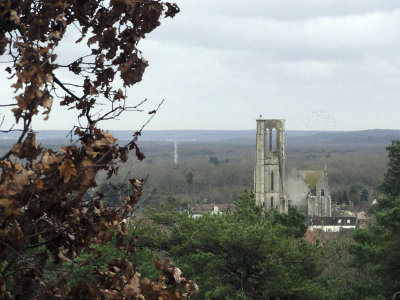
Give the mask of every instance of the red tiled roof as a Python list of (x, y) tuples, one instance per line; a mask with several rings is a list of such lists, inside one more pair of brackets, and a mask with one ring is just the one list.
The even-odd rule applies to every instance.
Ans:
[(320, 243), (325, 243), (334, 239), (338, 237), (340, 233), (341, 232), (320, 232), (312, 231), (311, 229), (307, 229), (305, 236), (306, 241), (307, 241), (313, 244), (316, 244), (318, 239), (319, 244)]

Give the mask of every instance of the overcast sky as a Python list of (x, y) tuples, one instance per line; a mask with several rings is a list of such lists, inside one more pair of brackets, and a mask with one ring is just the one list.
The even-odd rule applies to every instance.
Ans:
[[(337, 1), (329, 0), (239, 0), (233, 1), (211, 0), (178, 0), (181, 11), (174, 19), (164, 19), (160, 27), (141, 42), (140, 48), (150, 65), (145, 73), (143, 82), (131, 88), (128, 94), (132, 103), (145, 98), (150, 99), (145, 109), (153, 109), (164, 98), (165, 103), (147, 129), (255, 129), (255, 119), (261, 114), (265, 118), (284, 118), (288, 129), (311, 130), (354, 130), (378, 128), (400, 129), (400, 1), (368, 0)], [(39, 129), (70, 129), (75, 119), (72, 113), (60, 110), (55, 106), (48, 122), (37, 118), (33, 127)], [(120, 120), (103, 124), (102, 128), (136, 130), (145, 120), (146, 114), (127, 113)], [(11, 94), (3, 71), (1, 83), (4, 88), (0, 91), (4, 103)], [(69, 42), (63, 51), (73, 51), (74, 44)]]

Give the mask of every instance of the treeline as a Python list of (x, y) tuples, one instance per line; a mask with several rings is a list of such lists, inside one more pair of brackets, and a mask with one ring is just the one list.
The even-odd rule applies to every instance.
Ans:
[[(183, 207), (192, 206), (198, 203), (232, 203), (238, 199), (238, 195), (245, 189), (253, 189), (254, 165), (254, 145), (250, 144), (218, 143), (209, 143), (183, 142), (178, 145), (178, 165), (174, 166), (174, 150), (173, 143), (163, 143), (145, 142), (141, 144), (141, 148), (147, 157), (143, 162), (132, 160), (125, 165), (121, 167), (120, 174), (114, 179), (113, 184), (122, 184), (128, 172), (147, 179), (144, 189), (145, 192), (143, 206), (159, 207), (162, 202), (169, 197), (174, 196)], [(376, 187), (382, 182), (387, 162), (385, 148), (373, 148), (363, 147), (352, 149), (330, 146), (324, 148), (306, 147), (287, 148), (287, 169), (322, 169), (327, 165), (329, 185), (330, 184), (333, 201), (339, 204), (350, 202), (359, 204), (361, 192), (365, 189), (368, 193), (368, 200), (377, 197)], [(103, 182), (106, 176), (97, 178), (99, 182)], [(110, 188), (105, 185), (104, 189)]]
[[(172, 142), (141, 142), (140, 146), (147, 158), (143, 161), (138, 161), (133, 157), (125, 164), (121, 166), (119, 174), (112, 179), (113, 185), (122, 188), (126, 182), (127, 175), (143, 178), (147, 178), (144, 190), (146, 200), (142, 202), (142, 206), (159, 207), (162, 202), (169, 197), (174, 196), (183, 207), (192, 206), (197, 203), (232, 203), (238, 199), (238, 195), (245, 189), (253, 189), (254, 163), (254, 143), (242, 142), (237, 144), (225, 142), (206, 143), (192, 142), (178, 142), (178, 165), (174, 166), (174, 146)], [(287, 169), (322, 169), (327, 166), (329, 183), (333, 202), (339, 204), (353, 203), (358, 204), (364, 201), (366, 197), (361, 198), (361, 194), (365, 189), (368, 194), (368, 200), (374, 199), (378, 196), (377, 187), (382, 181), (387, 164), (386, 152), (383, 146), (360, 145), (356, 146), (321, 145), (314, 146), (294, 144), (287, 147)], [(110, 202), (119, 201), (118, 193), (112, 192), (113, 188), (106, 182), (106, 174), (97, 176), (97, 181), (101, 186), (100, 191), (108, 193)], [(44, 147), (59, 148), (63, 145), (56, 142), (48, 143), (44, 141)], [(9, 146), (6, 140), (4, 146)]]

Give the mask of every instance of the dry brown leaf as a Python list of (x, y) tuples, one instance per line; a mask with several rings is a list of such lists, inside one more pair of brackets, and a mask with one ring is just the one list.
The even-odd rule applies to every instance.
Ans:
[(59, 39), (61, 35), (60, 31), (54, 31), (50, 33), (48, 37), (50, 38), (48, 39)]
[(17, 12), (15, 10), (11, 10), (10, 13), (10, 20), (14, 22), (16, 24), (20, 24), (20, 17), (19, 17)]
[(48, 149), (47, 151), (45, 151), (43, 155), (41, 160), (41, 164), (44, 170), (49, 169), (51, 164), (55, 163), (59, 163), (61, 161), (61, 157), (55, 156), (56, 155), (51, 155), (51, 153)]
[(47, 52), (52, 48), (49, 46), (46, 47), (39, 50), (39, 54), (43, 55), (43, 54)]
[(65, 1), (59, 0), (59, 1), (52, 5), (52, 6), (56, 8), (57, 7), (64, 7), (66, 5)]
[(141, 291), (139, 281), (140, 274), (136, 272), (130, 279), (123, 289), (123, 293), (124, 293), (127, 295), (133, 296), (137, 296), (141, 294)]
[(8, 218), (8, 217), (13, 215), (18, 216), (21, 212), (21, 210), (16, 200), (12, 200), (7, 198), (2, 198), (4, 199), (0, 199), (0, 212), (2, 207), (3, 209), (3, 213), (4, 219)]
[(43, 183), (43, 181), (39, 178), (37, 178), (35, 182), (36, 186), (38, 190), (42, 190), (44, 186)]
[(83, 167), (87, 167), (93, 165), (93, 161), (90, 159), (86, 157), (82, 160), (81, 164)]
[(36, 142), (36, 135), (33, 133), (29, 133), (25, 140), (21, 143), (17, 143), (13, 145), (12, 151), (13, 155), (18, 157), (21, 158), (25, 158), (29, 160), (30, 161), (34, 160), (42, 151), (42, 148)]
[(12, 152), (14, 156), (20, 157), (22, 154), (22, 147), (23, 147), (22, 143), (15, 143), (12, 148)]
[(21, 163), (18, 163), (14, 164), (14, 167), (16, 171), (22, 171), (24, 168), (22, 164)]
[(69, 263), (73, 262), (68, 258), (61, 252), (59, 252), (58, 255), (57, 255), (60, 260), (64, 262), (71, 262)]
[(181, 283), (181, 279), (182, 281), (181, 276), (182, 272), (179, 268), (175, 267), (173, 269), (173, 275), (176, 283), (179, 283), (177, 284)]
[(101, 147), (113, 145), (118, 140), (114, 137), (113, 137), (111, 133), (108, 132), (110, 131), (105, 131), (107, 132), (102, 132), (103, 138), (99, 139), (101, 140), (96, 141), (95, 145), (98, 147)]
[(12, 88), (15, 88), (15, 93), (19, 88), (20, 90), (23, 86), (21, 81), (19, 80), (18, 79), (17, 83), (11, 85)]
[(100, 153), (101, 152), (95, 151), (94, 151), (92, 147), (93, 145), (93, 144), (90, 146), (84, 146), (85, 151), (87, 155), (88, 155), (92, 158), (96, 158)]
[(199, 289), (198, 285), (194, 282), (193, 281), (189, 281), (185, 286), (186, 291), (190, 297), (192, 297), (198, 293)]
[(25, 186), (29, 185), (32, 182), (30, 181), (34, 176), (34, 172), (30, 170), (30, 171), (23, 170), (22, 172), (16, 173), (11, 176), (12, 177), (7, 177), (3, 184), (0, 185), (0, 195), (7, 197), (10, 196), (14, 196), (19, 193), (23, 190)]
[(68, 158), (59, 168), (60, 176), (61, 180), (62, 178), (65, 184), (66, 183), (70, 181), (71, 176), (76, 176), (76, 170), (73, 162), (69, 159)]
[(42, 104), (42, 108), (43, 107), (50, 110), (52, 106), (53, 102), (53, 99), (50, 97), (47, 98), (43, 101), (42, 102), (41, 106)]
[[(126, 147), (117, 146), (117, 139), (110, 133), (95, 127), (99, 124), (93, 109), (103, 99), (117, 102), (125, 99), (126, 91), (114, 87), (116, 76), (121, 75), (124, 87), (139, 82), (148, 63), (137, 48), (137, 43), (160, 24), (160, 19), (164, 16), (172, 17), (179, 9), (175, 4), (167, 5), (163, 1), (145, 0), (139, 4), (132, 0), (115, 0), (108, 6), (96, 1), (43, 0), (34, 10), (22, 0), (4, 0), (0, 5), (4, 12), (4, 29), (0, 38), (0, 56), (9, 49), (16, 54), (15, 59), (6, 70), (12, 78), (16, 92), (13, 111), (16, 122), (25, 125), (21, 140), (12, 149), (13, 158), (7, 155), (5, 161), (1, 162), (0, 205), (0, 219), (8, 218), (0, 227), (0, 240), (8, 243), (12, 247), (0, 247), (0, 261), (7, 260), (12, 250), (19, 252), (27, 245), (32, 246), (50, 238), (52, 243), (33, 256), (27, 271), (26, 262), (23, 258), (14, 264), (17, 271), (10, 269), (6, 284), (0, 274), (0, 298), (13, 298), (13, 282), (23, 282), (24, 298), (34, 299), (38, 295), (60, 299), (182, 299), (182, 291), (187, 282), (181, 277), (180, 270), (172, 268), (170, 272), (166, 271), (167, 265), (163, 268), (173, 283), (180, 280), (180, 284), (172, 287), (163, 281), (140, 284), (136, 266), (131, 263), (119, 261), (114, 267), (110, 266), (89, 285), (80, 283), (75, 287), (69, 287), (65, 280), (56, 280), (50, 289), (44, 285), (44, 279), (40, 271), (50, 255), (57, 262), (68, 261), (92, 242), (102, 242), (115, 239), (120, 250), (126, 248), (123, 237), (127, 232), (126, 224), (121, 222), (126, 213), (133, 210), (142, 190), (142, 181), (133, 181), (134, 191), (124, 199), (122, 210), (102, 206), (103, 194), (97, 193), (93, 203), (84, 203), (88, 207), (82, 207), (82, 200), (89, 188), (96, 185), (95, 175), (103, 171), (111, 176), (117, 174), (119, 162), (128, 160), (129, 150), (136, 149), (136, 155), (141, 161), (144, 157), (135, 143), (136, 138)], [(31, 131), (32, 119), (41, 112), (47, 120), (53, 103), (54, 88), (61, 88), (68, 94), (60, 104), (68, 106), (88, 121), (88, 127), (78, 126), (79, 136), (76, 144), (64, 147), (60, 152), (42, 149), (36, 142), (35, 134)], [(89, 49), (96, 58), (95, 63), (87, 65), (84, 57), (75, 56), (68, 68), (78, 79), (85, 72), (82, 82), (63, 77), (59, 71), (60, 65), (54, 63), (58, 44), (71, 24), (75, 24), (81, 33), (80, 39), (88, 40)], [(63, 229), (59, 227), (68, 222), (68, 233), (58, 235)], [(23, 215), (20, 227), (17, 218), (19, 214)], [(104, 112), (107, 120), (114, 115)]]

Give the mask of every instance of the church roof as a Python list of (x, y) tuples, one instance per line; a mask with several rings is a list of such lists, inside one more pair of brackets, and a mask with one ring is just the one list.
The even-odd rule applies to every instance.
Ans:
[(310, 190), (316, 187), (316, 186), (324, 177), (324, 171), (322, 170), (303, 170), (299, 171), (299, 173), (304, 180)]

